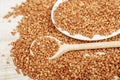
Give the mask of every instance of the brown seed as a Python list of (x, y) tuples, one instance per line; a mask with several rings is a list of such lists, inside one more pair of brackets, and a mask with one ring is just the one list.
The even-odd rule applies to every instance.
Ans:
[(8, 62), (7, 60), (6, 64), (10, 64), (9, 60)]
[(0, 56), (4, 57), (6, 55), (3, 54)]
[(8, 20), (9, 24), (11, 21), (12, 20)]

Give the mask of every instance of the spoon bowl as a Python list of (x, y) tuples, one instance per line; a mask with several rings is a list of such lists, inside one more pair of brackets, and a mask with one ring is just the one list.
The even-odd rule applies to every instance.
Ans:
[(65, 35), (72, 38), (80, 40), (91, 41), (102, 40), (110, 38), (115, 36), (119, 34), (120, 34), (120, 29), (115, 32), (112, 33), (112, 34), (105, 36), (101, 36), (103, 35), (96, 34), (91, 38), (88, 37), (80, 34), (75, 34), (73, 35), (68, 32), (69, 31), (64, 30), (61, 28), (59, 27), (61, 26), (56, 26), (56, 24), (55, 26), (56, 22), (54, 18), (54, 12), (57, 8), (57, 6), (58, 8), (60, 4), (66, 1), (69, 1), (67, 0), (57, 0), (57, 1), (54, 5), (51, 12), (51, 19), (57, 30), (64, 34)]
[[(43, 37), (39, 37), (39, 39), (45, 38), (49, 38), (56, 41), (59, 46), (63, 43), (62, 42), (56, 38), (51, 36), (41, 36)], [(33, 41), (32, 42), (30, 46), (30, 54), (34, 56), (34, 55), (31, 49), (36, 41), (38, 39), (36, 39)]]

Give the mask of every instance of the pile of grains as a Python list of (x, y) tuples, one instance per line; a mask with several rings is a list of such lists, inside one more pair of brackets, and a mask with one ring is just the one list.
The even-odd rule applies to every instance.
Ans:
[(116, 31), (120, 28), (120, 0), (107, 0), (109, 1), (103, 0), (66, 0), (66, 1), (60, 4), (54, 12), (54, 16), (55, 24), (58, 28), (62, 28), (62, 29), (67, 31), (71, 34), (73, 35), (76, 34), (80, 34), (87, 37), (91, 38), (96, 34), (98, 34), (104, 36), (110, 35), (112, 33)]
[(42, 37), (38, 38), (34, 41), (33, 42), (31, 46), (31, 52), (32, 54), (38, 56), (36, 55), (43, 56), (45, 58), (47, 56), (49, 56), (45, 59), (47, 59), (52, 56), (58, 51), (59, 47), (59, 45), (57, 41), (51, 38), (47, 37)]
[[(31, 78), (35, 80), (111, 80), (115, 77), (113, 76), (119, 76), (120, 78), (120, 48), (100, 49), (92, 50), (72, 51), (68, 52), (60, 57), (54, 60), (50, 60), (44, 59), (50, 55), (47, 54), (53, 54), (51, 53), (46, 53), (46, 57), (45, 55), (38, 55), (32, 56), (30, 53), (30, 46), (33, 40), (34, 41), (37, 37), (44, 36), (50, 36), (48, 35), (55, 37), (65, 43), (72, 43), (70, 44), (77, 43), (88, 43), (90, 42), (76, 40), (68, 37), (62, 34), (58, 31), (56, 29), (52, 23), (50, 16), (51, 11), (53, 4), (57, 1), (55, 0), (28, 0), (25, 2), (20, 6), (15, 7), (13, 12), (11, 12), (11, 14), (16, 16), (19, 15), (23, 15), (23, 19), (22, 20), (19, 24), (17, 28), (17, 30), (20, 34), (20, 39), (19, 39), (11, 44), (14, 46), (11, 51), (13, 60), (16, 67), (16, 69), (18, 72), (19, 74), (20, 70), (25, 76), (29, 76)], [(101, 42), (106, 41), (111, 41), (120, 40), (120, 35), (117, 36), (106, 40), (101, 41)], [(104, 52), (105, 54), (100, 55), (95, 53), (97, 53), (98, 52)], [(11, 16), (8, 13), (7, 17)]]

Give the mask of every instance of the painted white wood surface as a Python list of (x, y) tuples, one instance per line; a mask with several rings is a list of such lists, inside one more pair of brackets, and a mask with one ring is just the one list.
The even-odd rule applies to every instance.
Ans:
[[(14, 29), (15, 29), (18, 24), (18, 21), (20, 21), (22, 17), (23, 16), (19, 16), (14, 19), (13, 20), (11, 16), (9, 19), (3, 19), (3, 15), (4, 16), (10, 11), (12, 11), (11, 7), (17, 6), (16, 5), (16, 4), (20, 5), (21, 3), (22, 2), (26, 0), (0, 0), (0, 80), (30, 80), (29, 78), (22, 75), (17, 74), (16, 69), (15, 71), (15, 67), (14, 65), (11, 57), (10, 56), (10, 51), (12, 47), (13, 46), (9, 46), (9, 44), (19, 38), (19, 34), (18, 34), (14, 36), (11, 35), (11, 33), (13, 30)], [(8, 20), (12, 20), (11, 21), (9, 24)], [(8, 61), (10, 64), (7, 64)]]

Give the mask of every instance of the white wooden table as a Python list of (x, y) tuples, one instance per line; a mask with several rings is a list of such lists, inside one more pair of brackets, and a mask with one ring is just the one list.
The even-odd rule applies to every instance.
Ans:
[[(29, 78), (22, 75), (17, 74), (17, 71), (16, 73), (15, 67), (13, 63), (12, 58), (10, 56), (10, 51), (12, 47), (12, 46), (7, 45), (19, 38), (19, 35), (18, 34), (14, 36), (11, 35), (11, 33), (13, 30), (14, 29), (15, 29), (18, 24), (17, 22), (21, 20), (19, 19), (23, 18), (21, 17), (20, 16), (14, 19), (13, 20), (11, 16), (9, 19), (3, 19), (2, 17), (6, 15), (9, 11), (13, 11), (11, 9), (11, 7), (16, 6), (16, 4), (21, 4), (22, 1), (26, 1), (24, 0), (0, 0), (0, 80), (30, 80)], [(10, 23), (9, 24), (8, 20), (12, 19)], [(9, 64), (6, 63), (9, 62)]]

